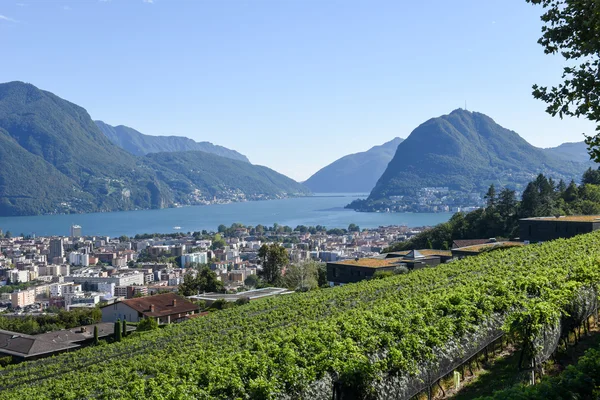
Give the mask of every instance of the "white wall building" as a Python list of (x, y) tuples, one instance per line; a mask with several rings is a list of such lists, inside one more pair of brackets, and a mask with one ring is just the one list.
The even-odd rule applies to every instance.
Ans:
[(21, 283), (28, 282), (29, 280), (29, 275), (30, 277), (29, 271), (23, 271), (15, 269), (9, 272), (9, 278), (11, 283)]
[(81, 266), (89, 266), (89, 256), (90, 255), (77, 252), (71, 252), (69, 255), (69, 263), (74, 265)]
[(183, 268), (188, 267), (193, 263), (201, 264), (205, 264), (208, 263), (208, 256), (207, 252), (199, 252), (195, 253), (185, 254), (181, 256), (181, 264)]
[(72, 225), (70, 228), (70, 237), (73, 238), (77, 238), (81, 237), (82, 233), (81, 226), (77, 225)]

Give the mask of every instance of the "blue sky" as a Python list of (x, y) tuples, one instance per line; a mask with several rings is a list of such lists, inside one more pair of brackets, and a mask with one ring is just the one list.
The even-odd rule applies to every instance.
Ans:
[(17, 80), (29, 82), (86, 108), (93, 118), (115, 125), (124, 124), (150, 135), (181, 135), (230, 147), (247, 155), (253, 163), (268, 166), (300, 181), (343, 155), (364, 150), (398, 136), (405, 137), (422, 122), (466, 105), (469, 110), (484, 112), (538, 147), (551, 147), (567, 141), (582, 141), (582, 132), (592, 133), (595, 126), (584, 120), (553, 118), (544, 113), (545, 105), (531, 97), (532, 83), (551, 84), (559, 81), (563, 60), (546, 55), (536, 42), (541, 30), (540, 10), (522, 0), (425, 0), (421, 1), (237, 0), (102, 0), (56, 1), (0, 0), (0, 82)]

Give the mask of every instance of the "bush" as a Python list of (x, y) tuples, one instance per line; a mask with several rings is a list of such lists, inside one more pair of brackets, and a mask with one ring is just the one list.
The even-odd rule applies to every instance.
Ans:
[(138, 323), (136, 331), (138, 332), (149, 331), (153, 330), (158, 329), (158, 322), (153, 318), (144, 318)]

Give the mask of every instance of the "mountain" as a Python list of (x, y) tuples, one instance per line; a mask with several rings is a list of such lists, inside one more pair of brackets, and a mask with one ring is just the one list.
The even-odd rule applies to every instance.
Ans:
[(229, 196), (235, 198), (241, 196), (247, 198), (258, 199), (282, 195), (304, 193), (308, 192), (303, 186), (289, 178), (266, 167), (253, 165), (243, 161), (234, 160), (201, 151), (189, 151), (185, 152), (174, 152), (152, 153), (144, 156), (159, 173), (159, 177), (170, 187), (178, 190), (184, 195), (192, 194), (196, 191), (207, 194), (209, 199), (215, 196), (222, 198)]
[(389, 162), (393, 157), (399, 144), (404, 140), (400, 138), (394, 138), (394, 139), (381, 145), (373, 147), (367, 151), (348, 155), (341, 158), (321, 169), (303, 183), (313, 192), (330, 193), (345, 193), (370, 192), (385, 170)]
[(165, 152), (192, 151), (196, 150), (214, 154), (236, 160), (249, 162), (248, 158), (234, 150), (231, 150), (222, 146), (215, 145), (209, 142), (197, 142), (186, 137), (174, 136), (156, 136), (146, 135), (132, 128), (123, 125), (115, 126), (108, 125), (102, 121), (94, 121), (101, 131), (110, 141), (132, 154), (140, 156), (152, 153)]
[(0, 84), (0, 216), (125, 210), (168, 207), (189, 204), (203, 204), (214, 201), (231, 201), (274, 198), (309, 193), (308, 189), (296, 182), (267, 168), (199, 151), (150, 154), (146, 156), (134, 156), (114, 144), (103, 134), (84, 109), (32, 85), (18, 82)]
[(587, 145), (583, 142), (567, 142), (569, 143), (564, 143), (556, 147), (543, 149), (546, 153), (552, 156), (559, 157), (563, 159), (571, 161), (584, 162), (590, 162), (590, 157), (587, 150)]
[(520, 189), (538, 174), (542, 173), (556, 180), (563, 179), (579, 179), (588, 165), (584, 163), (571, 162), (550, 154), (529, 144), (515, 132), (504, 128), (484, 114), (458, 109), (447, 115), (431, 119), (420, 125), (398, 147), (396, 153), (369, 196), (368, 203), (389, 200), (391, 196), (415, 197), (419, 189), (427, 187), (445, 187), (454, 192), (482, 194), (492, 184)]

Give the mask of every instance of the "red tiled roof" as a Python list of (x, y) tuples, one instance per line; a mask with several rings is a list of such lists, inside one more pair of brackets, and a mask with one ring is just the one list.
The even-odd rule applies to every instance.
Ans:
[[(180, 296), (173, 293), (166, 293), (157, 295), (131, 299), (123, 300), (126, 305), (147, 316), (156, 317), (161, 317), (169, 315), (185, 313), (199, 310), (199, 307), (195, 304)], [(151, 311), (151, 306), (155, 307), (152, 313)], [(174, 306), (174, 301), (176, 302)]]

